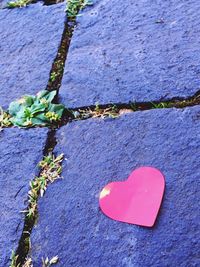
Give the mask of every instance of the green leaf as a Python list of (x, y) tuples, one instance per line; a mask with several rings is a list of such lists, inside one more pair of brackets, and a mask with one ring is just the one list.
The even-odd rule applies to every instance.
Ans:
[(22, 104), (24, 105), (28, 107), (29, 107), (33, 104), (35, 100), (35, 96), (27, 95), (25, 96), (24, 97), (24, 101), (26, 101)]
[(14, 126), (23, 127), (27, 127), (26, 123), (27, 121), (27, 119), (25, 118), (12, 117), (10, 120)]
[(8, 111), (11, 116), (15, 116), (19, 111), (21, 107), (21, 103), (20, 105), (17, 101), (12, 102), (10, 103)]
[[(36, 119), (42, 121), (44, 123), (49, 123), (49, 119), (46, 117), (44, 113), (40, 113), (42, 114), (37, 114), (35, 117)], [(33, 120), (33, 119), (32, 118), (32, 120)]]
[(42, 90), (44, 91), (40, 91), (37, 95), (37, 98), (40, 99), (45, 98), (48, 102), (52, 102), (54, 98), (56, 95), (56, 90), (50, 92), (46, 90)]
[(37, 125), (44, 126), (48, 123), (46, 122), (45, 121), (40, 119), (41, 118), (36, 117), (34, 118), (32, 118), (31, 121), (33, 126)]
[(36, 125), (40, 125), (42, 126), (49, 125), (55, 122), (59, 121), (62, 116), (63, 112), (66, 108), (61, 104), (53, 104), (51, 103), (54, 98), (56, 94), (56, 91), (52, 91), (50, 92), (46, 90), (43, 90), (38, 93), (36, 97), (35, 96), (27, 95), (18, 100), (11, 103), (9, 107), (9, 113), (11, 117), (10, 121), (16, 126), (21, 127), (32, 127)]
[(60, 104), (50, 104), (49, 106), (49, 110), (47, 111), (54, 112), (59, 115), (60, 119), (61, 118), (65, 108), (64, 105)]
[(39, 112), (41, 112), (45, 111), (46, 107), (45, 104), (38, 103), (40, 104), (33, 104), (30, 109), (32, 114), (33, 115)]

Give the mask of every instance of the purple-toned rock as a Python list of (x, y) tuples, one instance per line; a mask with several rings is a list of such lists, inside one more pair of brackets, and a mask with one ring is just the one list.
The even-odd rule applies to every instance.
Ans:
[(50, 6), (43, 6), (39, 3), (24, 8), (6, 9), (0, 11), (0, 61), (0, 105), (7, 109), (10, 102), (20, 97), (25, 94), (34, 94), (41, 90), (45, 89), (48, 83), (51, 68), (59, 47), (61, 40), (64, 27), (65, 17), (66, 16), (64, 11), (65, 5), (64, 3)]
[(193, 0), (185, 1), (181, 0), (171, 1), (165, 1), (161, 0), (155, 1), (146, 0), (142, 1), (129, 0), (129, 1), (120, 0), (116, 2), (105, 0), (99, 0), (94, 6), (83, 11), (83, 15), (78, 18), (78, 24), (75, 30), (70, 47), (68, 57), (61, 89), (61, 101), (69, 107), (77, 107), (93, 105), (97, 102), (103, 104), (112, 103), (121, 103), (166, 100), (175, 97), (186, 97), (191, 96), (199, 90), (200, 84), (200, 2)]
[(38, 171), (37, 166), (38, 162), (42, 159), (43, 151), (47, 135), (47, 129), (37, 129), (25, 130), (13, 128), (11, 129), (6, 129), (0, 132), (0, 149), (1, 153), (0, 162), (0, 267), (10, 266), (9, 261), (12, 250), (16, 249), (23, 230), (24, 222), (24, 215), (20, 212), (26, 209), (28, 204), (27, 201), (28, 197), (29, 183), (34, 177)]
[[(146, 267), (153, 266), (159, 267), (176, 266), (186, 267), (200, 265), (199, 248), (199, 224), (200, 208), (199, 204), (200, 176), (200, 107), (193, 107), (180, 110), (174, 109), (155, 110), (131, 113), (115, 119), (90, 119), (86, 121), (70, 123), (59, 130), (57, 136), (57, 153), (65, 153), (66, 160), (63, 166), (63, 179), (59, 180), (48, 188), (44, 198), (39, 200), (39, 218), (38, 223), (32, 233), (32, 254), (35, 267), (41, 266), (41, 257), (51, 257), (57, 255), (60, 260), (57, 266), (82, 266), (86, 267), (97, 266), (105, 267), (128, 266)], [(124, 181), (134, 169), (141, 166), (152, 166), (161, 170), (165, 177), (166, 183), (166, 188), (160, 212), (154, 227), (150, 228), (141, 227), (111, 220), (100, 211), (98, 201), (100, 191), (106, 184), (112, 181)]]
[(7, 5), (8, 1), (6, 0), (0, 0), (0, 9), (5, 8)]

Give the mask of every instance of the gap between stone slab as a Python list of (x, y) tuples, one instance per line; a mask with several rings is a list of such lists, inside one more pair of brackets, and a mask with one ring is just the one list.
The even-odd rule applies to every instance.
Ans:
[(116, 103), (103, 104), (103, 105), (99, 104), (88, 106), (79, 107), (72, 109), (67, 109), (63, 117), (59, 127), (61, 127), (69, 122), (76, 120), (85, 120), (91, 118), (117, 117), (123, 114), (133, 112), (150, 110), (154, 109), (173, 108), (177, 108), (177, 109), (195, 106), (196, 105), (200, 105), (200, 90), (192, 96), (187, 98), (178, 98), (178, 97), (163, 101), (143, 102)]
[[(52, 124), (51, 126), (37, 126), (39, 127), (48, 127), (52, 130), (58, 129), (63, 126), (73, 121), (81, 120), (85, 120), (91, 118), (99, 118), (103, 119), (107, 117), (115, 118), (120, 116), (126, 113), (141, 111), (145, 111), (154, 109), (173, 108), (181, 109), (198, 105), (200, 105), (200, 90), (191, 97), (185, 98), (175, 98), (164, 101), (142, 102), (117, 103), (101, 104), (79, 107), (71, 109), (66, 108), (62, 117), (61, 121), (56, 124)], [(62, 76), (62, 74), (58, 78), (58, 82), (56, 82), (57, 88), (57, 95), (53, 102), (59, 105), (59, 99), (58, 94)], [(49, 92), (53, 87), (54, 86), (49, 86)], [(7, 126), (12, 128), (15, 126)], [(38, 128), (36, 126), (33, 128)]]
[(49, 80), (47, 85), (46, 90), (51, 91), (56, 90), (57, 92), (57, 96), (55, 100), (53, 101), (56, 103), (58, 103), (58, 93), (60, 88), (63, 75), (64, 71), (65, 64), (67, 57), (68, 52), (70, 44), (74, 29), (75, 25), (75, 22), (71, 21), (68, 22), (66, 17), (66, 19), (64, 29), (62, 36), (61, 42), (55, 59), (54, 60), (49, 76)]
[[(73, 31), (74, 25), (69, 25), (66, 21), (65, 24), (64, 30), (62, 36), (61, 43), (59, 47), (57, 55), (53, 63), (47, 88), (50, 92), (51, 91), (56, 88), (57, 93), (58, 93), (60, 86), (63, 74), (63, 71), (67, 53)], [(18, 256), (17, 261), (17, 265), (22, 266), (26, 260), (30, 252), (30, 239), (33, 228), (37, 221), (38, 216), (37, 212), (33, 218), (26, 217), (25, 215), (24, 221), (24, 225), (23, 229), (22, 234), (19, 241), (18, 246), (15, 253)], [(50, 128), (48, 132), (48, 134), (43, 152), (43, 157), (46, 156), (53, 151), (57, 143), (56, 136), (56, 129), (52, 129)], [(63, 67), (63, 69), (58, 73), (60, 74), (56, 77), (55, 81), (52, 82), (51, 76), (52, 72), (57, 71), (60, 66), (61, 62)], [(40, 174), (40, 171), (38, 171), (37, 176), (41, 175)], [(57, 101), (57, 97), (54, 101), (56, 103)], [(31, 205), (28, 205), (28, 209), (29, 207)]]
[[(33, 228), (37, 221), (38, 216), (38, 212), (36, 212), (36, 213), (33, 217), (29, 217), (25, 216), (24, 221), (24, 225), (21, 237), (20, 238), (16, 251), (15, 255), (18, 255), (17, 262), (17, 266), (23, 266), (24, 263), (30, 251), (30, 238)], [(49, 155), (50, 152), (54, 152), (53, 151), (57, 143), (56, 136), (56, 130), (50, 129), (48, 133), (46, 143), (43, 152), (43, 157)], [(37, 174), (36, 177), (39, 177), (41, 169)], [(27, 210), (29, 209), (30, 205), (28, 205)], [(38, 194), (38, 198), (37, 201), (38, 203), (39, 196)]]
[[(76, 22), (75, 19), (70, 19), (72, 20), (65, 21), (65, 25), (60, 45), (56, 57), (54, 61), (50, 72), (49, 81), (46, 89), (51, 91), (56, 89), (58, 95), (59, 90), (61, 83), (66, 59), (71, 39)], [(17, 261), (17, 265), (22, 266), (26, 260), (30, 252), (30, 239), (31, 233), (36, 222), (37, 222), (38, 215), (37, 212), (33, 218), (29, 218), (25, 215), (24, 221), (24, 225), (22, 233), (16, 250), (15, 255), (18, 255)], [(57, 143), (56, 136), (56, 129), (51, 129), (50, 127), (43, 152), (43, 157), (46, 156), (53, 151)], [(58, 74), (52, 82), (52, 73)], [(54, 100), (55, 103), (58, 103), (58, 99), (57, 96)], [(40, 171), (38, 171), (38, 176), (40, 175)], [(30, 206), (28, 204), (28, 209)], [(37, 201), (38, 203), (38, 198)]]

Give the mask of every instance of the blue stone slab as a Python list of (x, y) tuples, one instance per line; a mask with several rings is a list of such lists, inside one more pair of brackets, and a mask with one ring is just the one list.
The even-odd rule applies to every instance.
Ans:
[(166, 1), (161, 0), (155, 1), (148, 0), (142, 1), (129, 0), (129, 1), (120, 0), (116, 2), (105, 0), (98, 0), (94, 6), (86, 9), (78, 19), (78, 24), (74, 32), (70, 47), (62, 85), (60, 92), (62, 102), (72, 108), (93, 105), (97, 102), (102, 104), (113, 103), (127, 103), (131, 101), (136, 102), (167, 100), (176, 97), (180, 97), (184, 98), (191, 96), (199, 90), (200, 84), (200, 2), (195, 0), (183, 1), (184, 0)]
[(0, 0), (0, 9), (5, 8), (7, 4), (8, 1), (6, 0)]
[(20, 97), (25, 94), (35, 94), (39, 91), (45, 89), (48, 83), (50, 71), (58, 50), (61, 40), (64, 27), (65, 17), (65, 3), (49, 6), (43, 6), (39, 3), (24, 8), (6, 9), (0, 11), (0, 22), (1, 20), (0, 30), (0, 105), (7, 109), (10, 102)]
[(27, 208), (28, 193), (29, 189), (29, 182), (34, 178), (38, 171), (37, 164), (42, 159), (43, 151), (45, 145), (47, 134), (47, 129), (38, 129), (24, 130), (14, 128), (10, 129), (4, 129), (0, 134), (0, 149), (1, 153), (0, 162), (0, 267), (10, 266), (10, 260), (11, 252), (17, 248), (19, 240), (21, 236), (24, 224), (24, 213), (20, 213)]
[[(200, 107), (181, 109), (169, 109), (155, 110), (131, 113), (122, 116), (116, 119), (93, 119), (71, 123), (58, 130), (57, 137), (58, 144), (56, 149), (57, 153), (65, 152), (65, 159), (63, 167), (62, 180), (58, 180), (48, 188), (44, 198), (39, 200), (39, 220), (32, 233), (31, 239), (32, 243), (32, 255), (35, 267), (39, 267), (41, 263), (41, 257), (51, 257), (58, 255), (60, 260), (57, 266), (82, 266), (86, 267), (97, 266), (103, 267), (130, 266), (145, 267), (154, 266), (158, 267), (177, 266), (186, 267), (200, 265), (199, 250), (199, 224), (200, 208), (199, 204), (200, 176)], [(101, 189), (108, 183), (112, 181), (124, 181), (134, 169), (143, 165), (156, 167), (162, 171), (166, 180), (166, 188), (163, 201), (159, 215), (154, 228), (147, 228), (114, 221), (105, 216), (99, 209), (98, 198)]]

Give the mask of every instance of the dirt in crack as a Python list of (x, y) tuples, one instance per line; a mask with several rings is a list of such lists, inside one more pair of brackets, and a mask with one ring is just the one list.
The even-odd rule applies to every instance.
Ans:
[[(30, 247), (30, 238), (33, 228), (37, 221), (38, 216), (37, 207), (36, 205), (33, 215), (34, 216), (25, 216), (24, 223), (24, 225), (21, 237), (15, 254), (18, 256), (17, 259), (17, 265), (22, 266), (26, 260), (29, 253)], [(48, 134), (45, 146), (43, 152), (43, 159), (52, 153), (57, 143), (56, 138), (56, 130), (52, 129), (50, 129), (48, 133)], [(40, 189), (36, 191), (35, 202), (37, 204), (39, 197), (40, 193)], [(41, 168), (35, 178), (32, 182), (36, 181), (36, 178), (40, 177), (41, 173), (43, 172), (43, 168)], [(29, 210), (33, 208), (32, 203), (28, 203), (27, 211), (31, 211)]]
[[(75, 22), (65, 22), (65, 26), (64, 29), (60, 46), (56, 57), (52, 65), (52, 70), (51, 68), (50, 76), (48, 84), (46, 88), (46, 90), (51, 91), (56, 90), (58, 95), (59, 88), (60, 88), (63, 75), (64, 71), (65, 64), (70, 43), (73, 33), (75, 25)], [(59, 102), (58, 101), (56, 97), (55, 102)]]
[[(58, 94), (62, 79), (66, 60), (69, 47), (70, 43), (73, 33), (76, 22), (75, 18), (71, 19), (67, 19), (69, 20), (65, 22), (65, 25), (57, 55), (53, 63), (48, 84), (46, 90), (50, 91), (57, 90), (57, 95), (54, 100), (54, 103), (58, 103)], [(37, 206), (34, 214), (34, 216), (25, 216), (24, 222), (24, 226), (23, 230), (18, 246), (16, 250), (15, 255), (17, 255), (17, 260), (16, 265), (22, 267), (28, 257), (30, 250), (30, 238), (33, 228), (37, 221), (38, 215)], [(43, 153), (43, 157), (48, 157), (49, 153), (52, 153), (57, 143), (56, 138), (56, 129), (49, 129), (48, 135), (44, 149)], [(31, 182), (33, 183), (37, 180), (35, 179), (41, 176), (42, 168), (38, 173), (38, 177), (34, 177), (36, 178)], [(37, 205), (40, 193), (38, 190), (35, 201)], [(31, 210), (31, 205), (29, 202), (27, 210)], [(57, 157), (64, 157), (61, 155)], [(60, 161), (64, 159), (59, 159)], [(29, 197), (30, 200), (30, 194)]]
[(46, 4), (47, 6), (50, 5), (57, 4), (65, 1), (63, 0), (43, 0), (45, 6)]
[(66, 110), (61, 123), (59, 127), (66, 124), (70, 121), (77, 120), (84, 120), (90, 118), (102, 118), (109, 117), (114, 118), (126, 113), (139, 111), (143, 111), (155, 109), (160, 109), (177, 108), (177, 109), (195, 106), (200, 104), (200, 90), (191, 97), (183, 99), (184, 98), (175, 98), (168, 100), (164, 101), (144, 102), (140, 102), (118, 103), (111, 103), (103, 105), (99, 104), (71, 109)]

